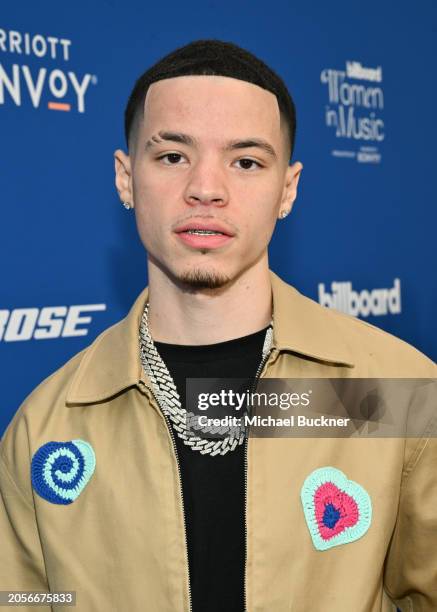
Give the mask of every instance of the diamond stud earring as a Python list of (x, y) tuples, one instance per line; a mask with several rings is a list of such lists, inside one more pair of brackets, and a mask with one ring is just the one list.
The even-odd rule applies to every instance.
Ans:
[(280, 218), (283, 219), (289, 214), (290, 210), (282, 210), (280, 214)]
[(129, 202), (123, 202), (123, 206), (127, 209), (131, 209), (132, 207)]

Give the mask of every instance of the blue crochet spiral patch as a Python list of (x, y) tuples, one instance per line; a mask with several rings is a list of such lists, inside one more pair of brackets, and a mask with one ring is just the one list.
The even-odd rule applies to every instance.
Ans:
[(70, 504), (75, 501), (90, 480), (95, 468), (96, 460), (93, 448), (89, 443), (82, 440), (74, 440), (65, 442), (49, 442), (40, 447), (33, 456), (31, 464), (31, 476), (32, 486), (39, 496), (52, 503), (59, 504)]

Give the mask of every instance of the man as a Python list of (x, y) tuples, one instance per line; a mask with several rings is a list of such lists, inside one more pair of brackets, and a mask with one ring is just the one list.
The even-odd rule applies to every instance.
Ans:
[(437, 610), (437, 492), (435, 471), (437, 448), (430, 423), (426, 436), (412, 439), (259, 438), (227, 437), (212, 441), (186, 434), (185, 381), (189, 377), (284, 378), (436, 377), (435, 365), (409, 345), (365, 323), (324, 308), (306, 298), (269, 271), (267, 249), (276, 221), (291, 212), (303, 164), (289, 163), (293, 150), (295, 123), (294, 105), (282, 80), (261, 61), (233, 44), (216, 41), (195, 41), (164, 58), (138, 79), (125, 112), (128, 153), (115, 151), (116, 186), (124, 206), (134, 209), (139, 234), (148, 254), (149, 287), (141, 293), (125, 320), (107, 330), (28, 396), (4, 436), (1, 448), (2, 533), (0, 589), (53, 591), (76, 590), (78, 610), (277, 612), (385, 612), (399, 606), (420, 611)]

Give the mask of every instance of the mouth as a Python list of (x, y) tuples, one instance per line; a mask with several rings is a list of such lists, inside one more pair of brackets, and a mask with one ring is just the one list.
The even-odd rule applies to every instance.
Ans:
[(235, 234), (221, 223), (213, 221), (208, 222), (192, 221), (178, 227), (174, 230), (179, 239), (186, 245), (198, 249), (214, 249), (222, 246), (228, 243), (234, 238)]

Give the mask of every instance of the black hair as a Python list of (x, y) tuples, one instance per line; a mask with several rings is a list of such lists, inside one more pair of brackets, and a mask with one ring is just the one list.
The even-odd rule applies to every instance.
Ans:
[(287, 128), (290, 161), (293, 153), (296, 128), (296, 115), (294, 102), (283, 80), (265, 63), (250, 52), (230, 42), (226, 42), (214, 39), (194, 41), (173, 51), (158, 61), (139, 77), (130, 95), (125, 111), (125, 136), (128, 147), (133, 135), (137, 129), (141, 119), (147, 92), (150, 85), (155, 82), (164, 79), (190, 75), (211, 75), (232, 77), (257, 85), (271, 92), (276, 96), (280, 111), (281, 121), (285, 121)]

